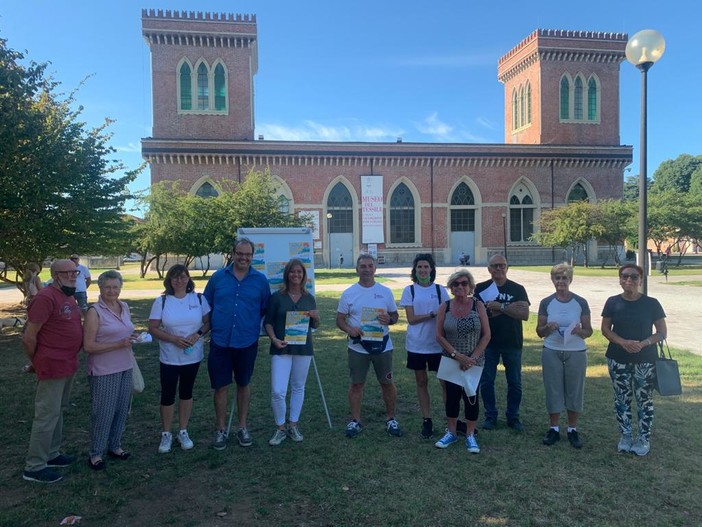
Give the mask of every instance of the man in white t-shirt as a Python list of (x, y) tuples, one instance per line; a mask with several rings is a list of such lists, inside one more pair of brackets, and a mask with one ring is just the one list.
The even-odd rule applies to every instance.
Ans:
[(428, 440), (433, 434), (433, 422), (431, 416), (431, 402), (428, 386), (428, 371), (437, 372), (443, 351), (436, 339), (436, 315), (440, 305), (450, 299), (445, 287), (434, 283), (436, 276), (436, 266), (432, 254), (417, 254), (414, 260), (411, 275), (413, 284), (404, 288), (399, 305), (405, 308), (408, 324), (406, 338), (407, 368), (414, 370), (419, 404), (423, 417), (421, 436)]
[(80, 261), (79, 255), (75, 254), (71, 254), (70, 259), (76, 266), (76, 268), (79, 273), (76, 279), (76, 291), (74, 296), (82, 313), (85, 314), (88, 308), (87, 295), (87, 290), (91, 284), (91, 275), (89, 269), (85, 266), (79, 263)]
[[(360, 280), (343, 292), (338, 305), (336, 321), (337, 327), (349, 335), (348, 350), (348, 361), (351, 379), (348, 395), (352, 420), (347, 424), (346, 437), (355, 438), (363, 429), (361, 422), (361, 408), (365, 383), (369, 367), (372, 362), (381, 390), (387, 413), (386, 429), (389, 434), (398, 437), (402, 435), (399, 425), (395, 418), (395, 410), (397, 393), (392, 374), (392, 341), (389, 336), (388, 326), (396, 323), (399, 316), (396, 304), (391, 290), (375, 281), (376, 263), (375, 258), (369, 254), (361, 254), (357, 259), (356, 270)], [(369, 340), (373, 334), (377, 335), (375, 340)]]

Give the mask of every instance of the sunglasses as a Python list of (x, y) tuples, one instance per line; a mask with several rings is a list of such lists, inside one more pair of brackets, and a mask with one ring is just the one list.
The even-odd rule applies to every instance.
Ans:
[(471, 282), (467, 281), (455, 281), (451, 284), (451, 288), (460, 286), (465, 288), (469, 286)]
[(632, 274), (628, 273), (623, 273), (619, 276), (621, 280), (626, 281), (627, 279), (631, 279), (633, 281), (638, 281), (639, 279), (639, 275), (635, 273)]

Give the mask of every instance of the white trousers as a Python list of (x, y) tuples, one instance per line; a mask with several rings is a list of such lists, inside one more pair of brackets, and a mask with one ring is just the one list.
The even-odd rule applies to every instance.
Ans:
[(290, 408), (289, 421), (298, 423), (303, 404), (306, 380), (312, 356), (291, 355), (285, 354), (283, 355), (272, 355), (271, 371), (272, 401), (272, 407), (276, 425), (281, 426), (285, 424), (286, 412), (286, 394), (290, 382)]

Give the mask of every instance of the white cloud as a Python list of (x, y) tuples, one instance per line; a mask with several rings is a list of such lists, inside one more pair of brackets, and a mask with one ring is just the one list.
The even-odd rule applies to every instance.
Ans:
[(295, 126), (273, 123), (258, 123), (256, 129), (256, 136), (263, 135), (266, 140), (299, 141), (312, 141), (351, 142), (355, 141), (364, 142), (373, 142), (394, 141), (403, 134), (403, 130), (395, 127), (389, 127), (381, 125), (365, 125), (361, 123), (331, 125), (309, 120)]
[(117, 152), (140, 153), (141, 153), (141, 144), (139, 143), (130, 142), (125, 146), (116, 146), (114, 147)]
[(418, 131), (423, 134), (433, 136), (440, 140), (445, 140), (451, 137), (453, 131), (453, 127), (446, 123), (445, 123), (438, 118), (438, 113), (435, 112), (428, 116), (421, 122), (415, 122), (414, 124)]
[(476, 120), (477, 124), (492, 131), (497, 130), (498, 130), (499, 127), (489, 119), (482, 117), (477, 117)]

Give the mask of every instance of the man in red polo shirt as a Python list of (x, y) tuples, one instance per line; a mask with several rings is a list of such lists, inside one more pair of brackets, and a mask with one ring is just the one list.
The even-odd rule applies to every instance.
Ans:
[(58, 481), (64, 477), (53, 467), (65, 467), (74, 462), (74, 457), (60, 453), (63, 425), (63, 413), (68, 406), (71, 386), (78, 364), (78, 353), (82, 345), (83, 333), (79, 308), (74, 297), (77, 272), (76, 266), (71, 260), (56, 260), (51, 266), (52, 285), (39, 291), (28, 308), (28, 319), (23, 338), (23, 346), (37, 374), (37, 385), (35, 399), (35, 412), (23, 480), (50, 483)]

